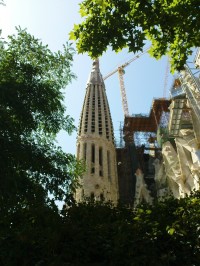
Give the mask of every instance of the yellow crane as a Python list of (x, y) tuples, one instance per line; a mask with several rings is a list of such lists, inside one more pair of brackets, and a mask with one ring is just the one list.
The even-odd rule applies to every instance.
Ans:
[(106, 75), (103, 79), (105, 80), (117, 72), (118, 72), (118, 74), (120, 85), (120, 89), (122, 101), (123, 110), (124, 114), (125, 117), (129, 116), (128, 104), (127, 100), (125, 87), (124, 83), (124, 79), (123, 76), (125, 72), (124, 73), (124, 68), (128, 66), (131, 63), (136, 60), (144, 54), (149, 50), (149, 47), (131, 59), (120, 66), (118, 67), (114, 70)]

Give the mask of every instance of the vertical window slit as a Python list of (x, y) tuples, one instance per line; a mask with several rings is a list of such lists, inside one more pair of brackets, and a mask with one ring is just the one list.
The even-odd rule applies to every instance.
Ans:
[(101, 146), (99, 149), (99, 175), (102, 176), (103, 176), (103, 151)]
[(84, 143), (84, 159), (86, 162), (87, 154), (87, 143)]
[(92, 145), (91, 149), (92, 147), (91, 154), (91, 173), (95, 173), (95, 146), (93, 143)]

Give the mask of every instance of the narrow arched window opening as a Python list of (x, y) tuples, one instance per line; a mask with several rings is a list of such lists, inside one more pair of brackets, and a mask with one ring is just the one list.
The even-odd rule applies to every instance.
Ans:
[(86, 162), (87, 152), (87, 143), (84, 143), (84, 154), (83, 152), (84, 159)]
[(99, 149), (99, 175), (102, 176), (103, 176), (103, 151), (101, 146)]
[(80, 155), (80, 144), (78, 144), (77, 151), (77, 158), (79, 161)]
[(91, 151), (91, 173), (95, 173), (95, 146), (96, 145), (92, 144)]
[(92, 144), (92, 149), (91, 158), (91, 162), (94, 163), (95, 163), (95, 146), (96, 145)]
[(90, 198), (93, 202), (94, 198), (94, 192), (91, 192), (90, 197)]
[(99, 165), (102, 166), (103, 164), (102, 151), (102, 147), (100, 147), (99, 150)]
[(104, 194), (102, 192), (100, 195), (100, 201), (104, 201)]

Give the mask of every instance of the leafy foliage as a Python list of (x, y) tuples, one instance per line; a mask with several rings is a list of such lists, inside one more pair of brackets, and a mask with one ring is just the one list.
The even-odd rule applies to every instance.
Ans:
[(70, 34), (70, 38), (77, 41), (77, 48), (80, 53), (84, 52), (88, 52), (91, 57), (99, 57), (106, 50), (109, 45), (117, 52), (126, 47), (132, 52), (141, 51), (146, 41), (150, 41), (152, 45), (149, 53), (154, 57), (158, 59), (163, 55), (169, 55), (171, 62), (171, 71), (182, 69), (187, 58), (191, 53), (191, 47), (199, 47), (200, 39), (200, 9), (198, 0), (186, 0), (188, 1), (174, 0), (170, 1), (164, 0), (142, 0), (96, 0), (92, 1), (88, 0), (84, 0), (80, 5), (80, 15), (84, 18), (83, 22), (78, 25), (74, 25), (74, 29)]
[(8, 37), (8, 42), (0, 42), (0, 170), (0, 265), (40, 265), (40, 258), (45, 257), (45, 250), (48, 249), (57, 227), (63, 223), (54, 200), (64, 200), (69, 204), (72, 198), (71, 196), (77, 184), (77, 180), (83, 169), (81, 162), (77, 161), (73, 155), (64, 153), (55, 143), (57, 133), (62, 129), (70, 133), (75, 129), (72, 117), (65, 115), (63, 88), (75, 77), (71, 70), (74, 50), (68, 44), (63, 47), (63, 52), (53, 53), (37, 39), (30, 35), (24, 30), (17, 28), (18, 34)]
[(62, 215), (58, 216), (54, 211), (47, 208), (43, 208), (38, 211), (37, 208), (32, 212), (23, 211), (27, 221), (24, 226), (18, 215), (11, 227), (12, 233), (8, 238), (2, 237), (0, 241), (0, 261), (2, 265), (68, 265), (72, 266), (83, 265), (105, 265), (116, 266), (114, 265), (153, 266), (168, 265), (173, 266), (177, 265), (198, 266), (200, 259), (200, 192), (196, 193), (188, 197), (179, 200), (171, 198), (157, 203), (153, 206), (147, 205), (141, 205), (135, 210), (130, 209), (122, 206), (113, 207), (110, 203), (94, 202), (89, 202), (74, 204), (62, 211)]
[(36, 201), (49, 200), (49, 195), (55, 200), (62, 200), (66, 197), (66, 192), (75, 189), (76, 180), (81, 170), (80, 163), (76, 161), (74, 156), (64, 153), (61, 149), (54, 144), (56, 135), (61, 129), (66, 130), (69, 134), (74, 128), (73, 123), (73, 119), (65, 115), (65, 108), (63, 102), (64, 97), (62, 90), (71, 80), (75, 76), (71, 72), (71, 65), (73, 57), (73, 50), (69, 45), (65, 46), (63, 52), (53, 53), (37, 39), (32, 36), (25, 31), (19, 28), (18, 35), (9, 36), (7, 43), (1, 42), (0, 49), (0, 145), (0, 196), (1, 210), (13, 212), (20, 206), (24, 208), (29, 207)]

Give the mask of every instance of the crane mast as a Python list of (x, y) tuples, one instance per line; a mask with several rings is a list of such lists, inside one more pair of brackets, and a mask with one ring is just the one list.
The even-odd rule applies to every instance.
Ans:
[(124, 84), (124, 80), (123, 75), (124, 75), (124, 71), (123, 67), (119, 67), (118, 69), (118, 73), (120, 85), (120, 89), (122, 101), (123, 110), (124, 114), (125, 117), (129, 116), (129, 112), (127, 99), (126, 92)]
[(169, 73), (170, 65), (169, 58), (167, 58), (167, 64), (165, 74), (164, 85), (163, 94), (163, 98), (166, 98), (166, 94), (168, 82)]
[(128, 104), (127, 99), (126, 92), (125, 88), (123, 74), (124, 76), (124, 68), (128, 66), (131, 63), (137, 59), (149, 50), (149, 47), (142, 52), (137, 55), (114, 70), (106, 75), (103, 79), (105, 80), (117, 72), (118, 72), (119, 79), (120, 85), (120, 89), (122, 101), (123, 110), (124, 114), (125, 117), (129, 116)]

